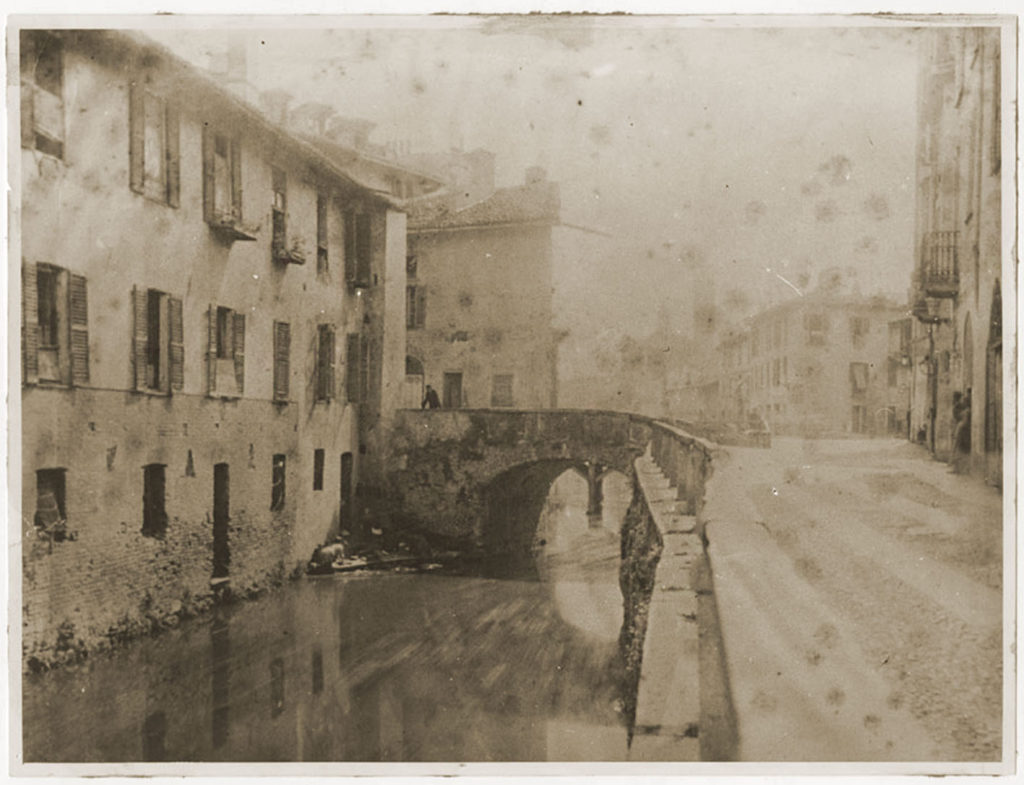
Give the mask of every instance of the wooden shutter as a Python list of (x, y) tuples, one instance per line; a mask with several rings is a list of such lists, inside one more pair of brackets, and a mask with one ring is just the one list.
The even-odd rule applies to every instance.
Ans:
[(359, 382), (360, 386), (359, 393), (359, 397), (360, 401), (366, 403), (369, 399), (369, 386), (371, 375), (371, 364), (373, 360), (369, 338), (365, 336), (361, 336), (359, 353), (360, 357), (360, 363)]
[(129, 85), (129, 116), (130, 134), (129, 138), (130, 146), (129, 152), (130, 164), (130, 188), (139, 193), (144, 193), (144, 160), (145, 118), (144, 101), (145, 91), (143, 86), (137, 81), (132, 81)]
[(359, 402), (360, 383), (359, 379), (360, 373), (360, 335), (357, 333), (347, 334), (346, 347), (346, 393), (348, 402)]
[(244, 391), (244, 363), (245, 341), (245, 314), (233, 313), (233, 348), (234, 366), (238, 392), (241, 395)]
[(425, 326), (425, 313), (426, 287), (422, 285), (418, 285), (415, 289), (415, 327), (422, 328)]
[(229, 141), (232, 199), (232, 214), (236, 221), (241, 221), (242, 215), (242, 179), (241, 146), (240, 138), (236, 136)]
[(183, 308), (181, 298), (168, 297), (169, 309), (169, 347), (170, 385), (172, 390), (183, 390), (184, 384)]
[(88, 384), (90, 379), (89, 372), (89, 342), (88, 325), (87, 282), (85, 276), (74, 274), (70, 274), (69, 295), (71, 379), (73, 385)]
[(35, 146), (34, 103), (34, 76), (36, 60), (36, 50), (34, 37), (30, 31), (21, 31), (20, 38), (20, 78), (21, 140), (22, 146), (33, 150)]
[(346, 282), (353, 285), (356, 281), (357, 272), (356, 259), (356, 220), (355, 213), (347, 210), (344, 214), (344, 254), (345, 276)]
[(358, 214), (356, 220), (356, 232), (357, 282), (368, 286), (371, 279), (371, 231), (370, 214)]
[(208, 314), (208, 338), (207, 361), (207, 375), (208, 393), (213, 394), (216, 390), (216, 372), (217, 350), (217, 306), (214, 304), (210, 304)]
[(133, 350), (134, 386), (137, 391), (147, 390), (146, 370), (148, 353), (148, 292), (145, 288), (133, 287), (132, 296), (134, 321), (133, 338)]
[(273, 369), (274, 381), (274, 399), (279, 400), (287, 400), (289, 393), (290, 369), (290, 324), (282, 322), (274, 322), (274, 365)]
[[(23, 383), (35, 383), (38, 379), (38, 350), (39, 340), (37, 268), (35, 264), (23, 264), (22, 271), (22, 339)], [(23, 41), (28, 37), (23, 35)]]
[(167, 202), (170, 206), (178, 207), (180, 203), (180, 124), (178, 109), (168, 103), (165, 108), (166, 160), (166, 176)]
[(326, 355), (323, 366), (326, 374), (325, 383), (325, 391), (327, 399), (333, 399), (335, 396), (335, 354), (336, 350), (335, 331), (333, 325), (326, 325)]
[[(215, 151), (213, 130), (204, 122), (202, 133), (203, 198), (203, 210), (204, 220), (211, 224), (214, 220), (215, 184), (215, 168), (214, 161)], [(211, 332), (215, 330), (216, 314), (215, 307), (212, 312), (213, 326)]]

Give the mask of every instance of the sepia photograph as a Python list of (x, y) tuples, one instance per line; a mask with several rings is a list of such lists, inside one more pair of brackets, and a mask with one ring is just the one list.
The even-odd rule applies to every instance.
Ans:
[(1012, 774), (1017, 759), (1016, 320), (1018, 18), (1008, 15), (410, 14), (8, 17), (7, 468), (10, 776), (571, 774)]

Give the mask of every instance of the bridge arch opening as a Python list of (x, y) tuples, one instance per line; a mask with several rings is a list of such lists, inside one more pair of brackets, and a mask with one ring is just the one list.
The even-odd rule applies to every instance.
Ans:
[[(618, 537), (633, 491), (633, 479), (622, 472), (593, 462), (568, 459), (553, 459), (520, 464), (498, 474), (484, 488), (485, 514), (481, 521), (480, 542), (488, 552), (526, 559), (536, 555), (539, 549), (556, 550), (579, 538), (589, 530), (602, 529)], [(593, 508), (595, 482), (601, 507), (595, 512)]]

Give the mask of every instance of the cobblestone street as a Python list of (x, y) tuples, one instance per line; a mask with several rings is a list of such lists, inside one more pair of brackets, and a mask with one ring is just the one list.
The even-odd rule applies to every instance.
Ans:
[(732, 448), (717, 461), (707, 509), (709, 546), (740, 732), (741, 757), (746, 760), (899, 760), (994, 761), (1000, 758), (1002, 647), (1002, 519), (999, 493), (977, 479), (954, 475), (916, 446), (896, 441), (806, 441), (779, 438), (771, 450)]

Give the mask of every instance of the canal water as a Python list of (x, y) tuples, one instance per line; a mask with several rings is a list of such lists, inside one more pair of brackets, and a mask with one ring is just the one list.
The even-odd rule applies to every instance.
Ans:
[(619, 528), (631, 494), (626, 479), (614, 473), (605, 480), (605, 511), (600, 521), (586, 517), (586, 483), (569, 472), (554, 483), (538, 526), (536, 569), (521, 577), (428, 573), (380, 573), (312, 578), (291, 584), (259, 600), (220, 607), (207, 616), (110, 654), (94, 656), (75, 668), (23, 677), (23, 738), (25, 762), (198, 761), (518, 761), (625, 760), (628, 732), (623, 714), (623, 676), (617, 641), (622, 622), (622, 598), (619, 588)]

